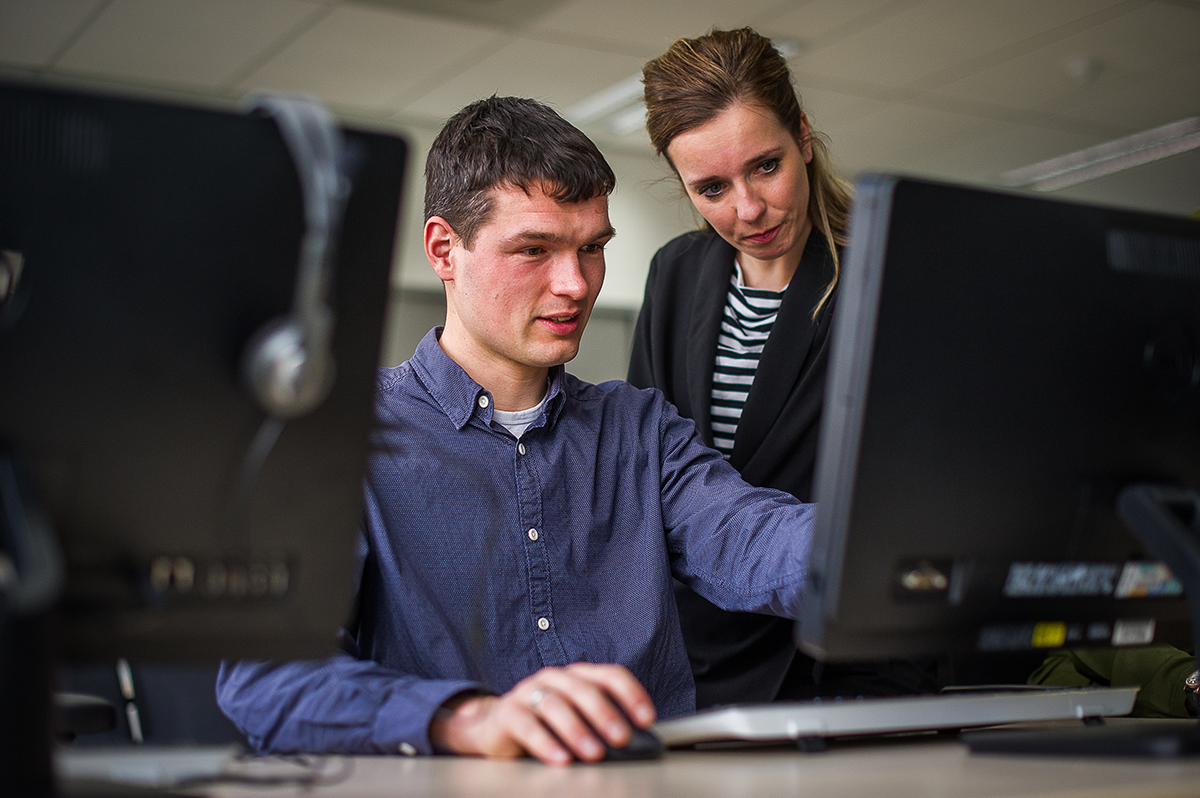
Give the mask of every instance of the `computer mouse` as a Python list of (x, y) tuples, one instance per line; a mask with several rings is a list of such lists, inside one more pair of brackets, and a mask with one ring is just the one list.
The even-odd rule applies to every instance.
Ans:
[(632, 733), (630, 739), (625, 745), (617, 747), (605, 742), (606, 752), (603, 761), (625, 761), (655, 759), (661, 756), (666, 748), (657, 735), (647, 729), (639, 728), (632, 725)]

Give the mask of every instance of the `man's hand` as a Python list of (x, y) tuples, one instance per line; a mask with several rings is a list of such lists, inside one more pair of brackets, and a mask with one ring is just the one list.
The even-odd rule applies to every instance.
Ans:
[(606, 750), (597, 733), (612, 746), (619, 747), (630, 741), (631, 729), (625, 715), (641, 728), (654, 722), (656, 713), (649, 694), (623, 665), (576, 663), (563, 668), (546, 668), (527, 677), (502, 696), (471, 696), (449, 701), (430, 725), (429, 737), (435, 746), (457, 753), (514, 759), (527, 754), (548, 764), (565, 765), (576, 759), (592, 762), (602, 759)]

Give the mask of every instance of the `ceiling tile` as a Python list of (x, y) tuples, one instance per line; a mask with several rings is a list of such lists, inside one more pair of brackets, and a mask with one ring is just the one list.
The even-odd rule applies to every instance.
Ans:
[(100, 6), (101, 0), (3, 0), (0, 4), (0, 63), (38, 67), (47, 65), (56, 52), (66, 44), (79, 27)]
[(1080, 132), (1014, 123), (994, 123), (957, 144), (922, 151), (910, 151), (906, 158), (907, 166), (914, 172), (961, 182), (992, 184), (996, 186), (1000, 175), (1008, 171), (1080, 149), (1094, 143), (1093, 139)]
[(394, 11), (414, 12), (471, 24), (512, 29), (525, 27), (530, 21), (544, 14), (551, 8), (561, 4), (564, 0), (351, 0), (360, 3), (374, 5)]
[[(844, 36), (856, 29), (866, 28), (880, 23), (896, 9), (897, 0), (808, 0), (808, 2), (800, 2), (768, 22), (770, 35), (778, 37), (790, 37), (806, 45), (815, 46), (828, 38)], [(762, 31), (767, 34), (768, 27)]]
[(1089, 98), (1086, 102), (1077, 103), (1062, 113), (1064, 118), (1116, 125), (1129, 132), (1135, 132), (1186, 118), (1200, 115), (1200, 57), (1178, 67), (1149, 70), (1127, 79), (1125, 88)]
[(495, 94), (531, 97), (553, 105), (561, 112), (573, 104), (640, 70), (642, 59), (632, 56), (617, 55), (573, 46), (516, 38), (512, 43), (476, 63), (457, 76), (440, 85), (431, 87), (429, 92), (404, 108), (405, 112), (444, 120), (469, 102)]
[[(1200, 62), (1200, 6), (1195, 10), (1154, 2), (1146, 6), (935, 90), (933, 94), (1054, 115), (1072, 109), (1103, 109), (1114, 92), (1127, 93), (1132, 84), (1170, 100), (1169, 75), (1177, 71), (1180, 60)], [(1073, 79), (1067, 66), (1070, 59), (1083, 56), (1097, 58), (1101, 70), (1090, 84)], [(1082, 111), (1075, 116), (1113, 124), (1116, 120), (1111, 112), (1100, 114)], [(1176, 96), (1171, 105), (1189, 105), (1198, 112), (1196, 94)], [(1157, 74), (1162, 74), (1168, 83), (1153, 89)], [(1129, 120), (1135, 130), (1141, 122)]]
[(338, 8), (270, 59), (240, 84), (240, 89), (306, 93), (315, 95), (332, 104), (356, 108), (397, 110), (404, 94), (423, 94), (422, 86), (434, 86), (439, 75), (451, 70), (468, 54), (491, 42), (499, 41), (499, 34), (485, 28), (440, 20), (427, 16), (347, 5)]
[(1046, 2), (1042, 0), (1008, 0), (1004, 2), (964, 2), (960, 0), (927, 0), (900, 12), (881, 18), (877, 24), (836, 41), (833, 46), (821, 46), (801, 54), (796, 61), (800, 73), (819, 74), (868, 85), (892, 88), (919, 87), (922, 80), (938, 75), (1087, 15), (1116, 4), (1117, 0), (1072, 0), (1068, 2)]
[(57, 65), (63, 69), (146, 82), (210, 88), (219, 87), (308, 17), (322, 10), (322, 4), (293, 0), (113, 0), (64, 55)]
[(687, 4), (660, 0), (573, 0), (531, 25), (532, 32), (561, 34), (565, 41), (585, 44), (593, 38), (598, 41), (608, 39), (635, 43), (646, 48), (646, 58), (656, 57), (678, 38), (701, 36), (713, 27), (732, 28), (753, 25), (761, 14), (778, 4), (778, 0), (739, 0), (735, 3), (724, 0), (688, 0)]
[(832, 155), (837, 163), (850, 174), (876, 169), (907, 171), (916, 154), (962, 145), (987, 131), (993, 123), (974, 116), (898, 103), (884, 105), (879, 111), (846, 124), (832, 122), (826, 129)]
[[(243, 91), (269, 89), (318, 95), (351, 118), (396, 114), (391, 123), (435, 128), (461, 105), (496, 92), (540, 97), (564, 111), (588, 96), (634, 74), (678, 37), (699, 35), (711, 28), (748, 24), (777, 40), (795, 38), (805, 49), (790, 62), (815, 129), (829, 134), (834, 159), (850, 173), (869, 166), (989, 183), (999, 173), (1137, 130), (1200, 113), (1200, 0), (695, 0), (563, 0), (543, 14), (557, 0), (453, 0), (460, 6), (490, 2), (516, 4), (540, 14), (529, 27), (460, 22), (435, 14), (404, 10), (404, 0), (0, 0), (0, 73), (143, 90), (150, 87), (234, 99)], [(1085, 185), (1080, 196), (1126, 204), (1135, 201), (1189, 210), (1200, 204), (1200, 157), (1180, 156)], [(653, 163), (644, 129), (619, 137), (599, 123), (586, 129), (606, 151)], [(1104, 67), (1092, 83), (1074, 82), (1063, 63), (1079, 54), (1099, 58)], [(623, 191), (650, 191), (668, 184), (647, 180)], [(434, 9), (436, 0), (412, 0)]]
[(814, 130), (821, 131), (828, 125), (845, 126), (880, 110), (886, 104), (879, 100), (831, 90), (815, 88), (806, 88), (801, 85), (799, 91), (803, 109), (810, 121), (810, 125)]

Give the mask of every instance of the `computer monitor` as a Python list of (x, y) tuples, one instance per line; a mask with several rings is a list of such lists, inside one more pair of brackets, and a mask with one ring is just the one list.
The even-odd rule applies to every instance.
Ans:
[[(264, 98), (261, 112), (238, 112), (32, 86), (0, 84), (0, 484), (5, 523), (0, 528), (0, 701), (3, 707), (5, 781), (31, 758), (45, 760), (38, 681), (49, 682), (37, 653), (52, 638), (57, 662), (132, 660), (214, 662), (223, 657), (314, 657), (332, 652), (352, 599), (355, 537), (361, 516), (361, 489), (407, 152), (400, 136), (337, 127), (319, 107), (301, 100)], [(55, 626), (38, 610), (56, 593)], [(55, 548), (65, 563), (65, 578), (56, 589)]]
[(893, 176), (870, 176), (859, 182), (837, 308), (815, 486), (818, 514), (808, 584), (799, 608), (797, 645), (821, 659), (846, 660), (973, 652), (1025, 651), (1087, 645), (1190, 644), (1189, 610), (1183, 595), (1188, 557), (1200, 565), (1200, 554), (1175, 556), (1151, 540), (1156, 526), (1174, 524), (1179, 537), (1197, 539), (1200, 480), (1200, 223), (1183, 218), (1113, 209)]

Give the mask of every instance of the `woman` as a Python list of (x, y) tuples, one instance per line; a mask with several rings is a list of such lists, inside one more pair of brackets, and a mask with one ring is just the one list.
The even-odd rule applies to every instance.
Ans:
[[(750, 483), (784, 490), (810, 502), (833, 308), (851, 201), (848, 185), (834, 174), (823, 142), (814, 136), (796, 95), (786, 61), (767, 39), (747, 28), (679, 40), (643, 68), (648, 133), (657, 152), (666, 159), (707, 226), (667, 243), (653, 258), (636, 331), (628, 380), (638, 386), (659, 388)], [(791, 622), (764, 616), (726, 613), (677, 583), (676, 595), (696, 681), (698, 706), (830, 695), (889, 694), (933, 687), (926, 669), (898, 662), (866, 667), (822, 667), (794, 650)]]

